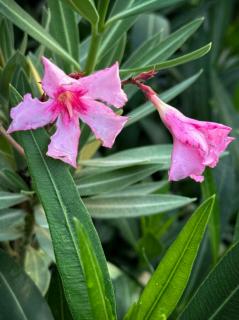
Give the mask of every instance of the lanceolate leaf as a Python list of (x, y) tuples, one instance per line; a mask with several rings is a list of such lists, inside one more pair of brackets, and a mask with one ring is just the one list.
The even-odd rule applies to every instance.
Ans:
[(101, 270), (94, 252), (94, 249), (88, 236), (79, 220), (75, 219), (76, 230), (78, 237), (82, 263), (85, 276), (88, 288), (89, 298), (93, 307), (94, 319), (115, 319), (111, 309), (111, 306), (106, 294), (105, 289), (104, 279)]
[(33, 320), (53, 320), (53, 317), (49, 308), (46, 302), (34, 284), (28, 276), (24, 272), (7, 254), (0, 250), (0, 294), (1, 298), (0, 301), (1, 319)]
[(4, 1), (6, 0), (0, 0), (0, 13), (6, 17), (13, 23), (49, 49), (58, 54), (68, 62), (68, 63), (72, 63), (75, 67), (79, 67), (78, 62), (59, 45), (46, 31), (43, 27), (26, 12), (13, 0)]
[(239, 261), (239, 243), (237, 243), (229, 249), (220, 261), (209, 274), (190, 301), (181, 314), (178, 319), (183, 320), (199, 320), (203, 319), (218, 320), (225, 319), (238, 320), (239, 308), (238, 302), (239, 298), (239, 273), (238, 269)]
[[(65, 50), (78, 62), (79, 56), (79, 34), (77, 21), (75, 12), (66, 4), (62, 1), (48, 0), (48, 5), (50, 9), (50, 18), (51, 16), (50, 25), (50, 33)], [(65, 64), (64, 69), (67, 72), (70, 68), (69, 64)], [(57, 65), (61, 67), (61, 64), (58, 63), (59, 59), (57, 59)], [(73, 71), (73, 69), (69, 71)]]
[(196, 199), (189, 198), (180, 196), (170, 195), (156, 195), (137, 196), (111, 196), (103, 197), (87, 198), (83, 200), (90, 213), (93, 217), (98, 218), (106, 219), (113, 218), (128, 218), (144, 216), (160, 213), (182, 207), (190, 203)]
[[(155, 63), (159, 63), (160, 61), (164, 61), (174, 53), (177, 49), (181, 47), (184, 42), (199, 28), (202, 23), (204, 19), (203, 18), (199, 18), (187, 24), (176, 31), (170, 35), (164, 40), (156, 46), (146, 48), (146, 50), (140, 50), (141, 55), (138, 54), (138, 59), (134, 58), (133, 61), (131, 59), (130, 63), (126, 63), (121, 67), (125, 68), (126, 65), (131, 68), (138, 67), (142, 67), (147, 64), (147, 65)], [(146, 47), (146, 42), (145, 45)]]
[(214, 202), (214, 196), (207, 200), (199, 207), (188, 221), (166, 253), (156, 270), (153, 274), (149, 282), (146, 286), (138, 302), (130, 311), (126, 319), (139, 320), (160, 319), (160, 317), (168, 318), (168, 317), (174, 309), (182, 294), (187, 284), (198, 249), (206, 228)]
[[(77, 190), (67, 165), (61, 162), (46, 156), (47, 148), (49, 141), (49, 136), (43, 128), (38, 130), (26, 132), (18, 132), (19, 138), (23, 145), (25, 151), (30, 172), (36, 191), (45, 211), (49, 225), (58, 268), (62, 279), (66, 297), (74, 319), (86, 319), (93, 320), (92, 306), (89, 298), (87, 285), (82, 266), (80, 256), (80, 250), (75, 229), (73, 218), (78, 218), (82, 224), (95, 250), (95, 254), (98, 260), (104, 280), (106, 289), (106, 296), (110, 303), (113, 314), (115, 311), (115, 303), (112, 285), (110, 279), (104, 254), (98, 236), (88, 212), (80, 198)], [(12, 92), (13, 100), (21, 100), (20, 96), (16, 90)]]
[(124, 10), (123, 10), (108, 20), (108, 24), (110, 24), (118, 20), (126, 18), (130, 16), (137, 15), (138, 15), (147, 11), (151, 11), (160, 9), (161, 8), (176, 4), (177, 3), (182, 2), (182, 0), (136, 0), (133, 6)]
[(211, 43), (208, 44), (196, 50), (182, 56), (163, 62), (157, 63), (143, 67), (134, 68), (130, 69), (121, 69), (120, 72), (122, 78), (126, 78), (135, 75), (139, 73), (148, 71), (152, 70), (156, 70), (157, 71), (177, 66), (197, 59), (203, 56), (209, 52), (211, 47)]
[(110, 156), (103, 158), (97, 158), (90, 160), (80, 161), (80, 164), (83, 165), (93, 167), (110, 168), (108, 167), (114, 168), (125, 167), (142, 164), (142, 165), (149, 164), (156, 164), (161, 165), (164, 169), (168, 168), (172, 146), (170, 145), (155, 145), (153, 146), (149, 146), (134, 148), (122, 151)]
[(82, 268), (80, 257), (80, 250), (75, 232), (73, 217), (76, 216), (82, 223), (95, 249), (96, 255), (100, 265), (106, 286), (107, 297), (111, 304), (113, 312), (115, 310), (113, 293), (107, 269), (105, 258), (96, 232), (87, 211), (82, 202), (67, 167), (62, 162), (54, 160), (46, 156), (47, 146), (49, 142), (49, 137), (43, 129), (32, 132), (21, 132), (20, 136), (25, 150), (30, 171), (38, 195), (45, 210), (47, 217), (52, 238), (55, 254), (69, 306), (75, 319), (83, 319), (81, 318), (93, 319), (91, 302), (89, 299), (87, 285)]

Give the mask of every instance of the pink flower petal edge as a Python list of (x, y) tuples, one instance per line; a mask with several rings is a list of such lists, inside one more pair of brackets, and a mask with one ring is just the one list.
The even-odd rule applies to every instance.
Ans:
[(217, 165), (220, 156), (234, 139), (234, 138), (228, 136), (232, 129), (225, 125), (213, 122), (200, 121), (189, 118), (185, 116), (175, 108), (163, 102), (150, 87), (141, 84), (141, 89), (145, 92), (148, 98), (154, 105), (158, 111), (162, 120), (172, 135), (173, 139), (173, 149), (171, 157), (171, 163), (169, 173), (169, 181), (177, 181), (189, 177), (198, 182), (202, 182), (204, 180), (203, 173), (207, 165), (212, 168)]
[(102, 141), (103, 146), (112, 147), (114, 141), (128, 119), (127, 117), (115, 114), (109, 107), (98, 101), (99, 100), (112, 105), (117, 108), (122, 106), (126, 103), (127, 98), (124, 92), (121, 88), (118, 63), (104, 70), (98, 71), (91, 75), (77, 80), (67, 75), (51, 61), (42, 56), (42, 61), (44, 68), (44, 75), (42, 81), (42, 87), (50, 99), (44, 102), (32, 97), (29, 93), (25, 95), (22, 102), (11, 110), (11, 114), (12, 121), (7, 132), (11, 133), (15, 131), (35, 129), (46, 125), (53, 122), (57, 119), (55, 134), (51, 137), (51, 141), (48, 147), (47, 155), (56, 159), (59, 159), (76, 168), (76, 160), (78, 152), (78, 147), (80, 135), (79, 119), (88, 124), (98, 139)]

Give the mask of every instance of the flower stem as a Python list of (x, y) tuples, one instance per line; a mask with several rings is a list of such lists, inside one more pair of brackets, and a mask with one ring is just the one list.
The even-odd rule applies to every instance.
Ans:
[(96, 65), (97, 57), (98, 50), (101, 38), (101, 33), (98, 33), (98, 30), (92, 26), (92, 34), (90, 44), (89, 51), (86, 63), (85, 72), (87, 74), (93, 73), (91, 72), (94, 71)]
[(2, 125), (0, 125), (0, 134), (2, 134), (11, 145), (17, 150), (20, 155), (25, 156), (25, 153), (23, 148), (9, 135)]

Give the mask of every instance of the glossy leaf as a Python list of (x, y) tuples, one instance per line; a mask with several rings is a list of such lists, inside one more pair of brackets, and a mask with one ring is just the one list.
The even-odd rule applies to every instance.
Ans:
[(89, 319), (93, 319), (92, 311), (92, 307), (89, 300), (87, 285), (82, 268), (80, 257), (80, 248), (78, 247), (73, 220), (74, 215), (79, 218), (90, 238), (96, 251), (96, 255), (102, 270), (106, 284), (107, 296), (112, 306), (112, 310), (114, 310), (114, 301), (111, 283), (109, 279), (105, 260), (99, 240), (88, 213), (80, 199), (76, 188), (66, 165), (59, 161), (53, 160), (45, 155), (49, 141), (49, 137), (44, 130), (37, 130), (33, 132), (23, 132), (19, 134), (21, 138), (26, 154), (31, 175), (34, 181), (35, 188), (45, 210), (48, 221), (53, 243), (53, 245), (66, 296), (68, 302), (72, 313), (75, 319), (80, 319), (87, 316)]
[(51, 50), (59, 55), (69, 63), (72, 63), (75, 67), (79, 66), (77, 61), (73, 59), (73, 57), (62, 48), (46, 31), (38, 22), (31, 17), (31, 15), (24, 11), (15, 1), (11, 0), (6, 1), (0, 0), (0, 13), (2, 14), (21, 29), (27, 33), (36, 40)]
[(88, 289), (89, 299), (91, 300), (92, 310), (95, 319), (116, 319), (112, 312), (111, 305), (107, 297), (105, 285), (103, 275), (93, 248), (90, 240), (82, 225), (79, 220), (75, 219), (75, 223), (78, 240), (78, 244), (80, 248), (81, 259), (84, 272), (87, 284)]
[(24, 272), (19, 265), (16, 264), (7, 254), (0, 250), (0, 295), (5, 298), (0, 299), (1, 317), (3, 319), (32, 320), (52, 320), (54, 319), (48, 306), (46, 302), (43, 298), (39, 291), (32, 281)]
[(142, 320), (166, 318), (171, 314), (178, 302), (187, 284), (198, 249), (206, 228), (214, 202), (214, 197), (212, 197), (207, 200), (199, 207), (188, 221), (166, 253), (146, 286), (137, 303), (130, 311), (126, 319)]
[[(97, 258), (103, 274), (106, 287), (107, 299), (111, 302), (112, 312), (115, 312), (115, 301), (111, 282), (109, 276), (105, 257), (98, 236), (91, 219), (79, 195), (67, 165), (62, 162), (46, 156), (47, 149), (49, 141), (49, 136), (43, 128), (38, 130), (18, 133), (19, 138), (23, 145), (27, 159), (30, 173), (33, 180), (36, 191), (45, 211), (47, 218), (50, 230), (57, 263), (62, 280), (67, 300), (74, 318), (79, 319), (86, 316), (93, 320), (92, 307), (89, 300), (86, 281), (84, 275), (80, 258), (80, 248), (78, 247), (73, 218), (79, 218), (91, 240), (95, 250)], [(12, 100), (21, 100), (21, 97), (15, 89), (12, 93)]]
[(122, 218), (130, 218), (144, 216), (161, 213), (185, 206), (195, 200), (190, 198), (180, 196), (170, 195), (159, 195), (133, 196), (114, 196), (110, 197), (109, 194), (107, 197), (85, 198), (84, 202), (92, 217), (97, 218), (104, 219), (115, 218), (113, 219)]
[(238, 302), (239, 296), (239, 274), (238, 270), (239, 258), (239, 244), (238, 242), (230, 248), (215, 267), (208, 275), (181, 314), (177, 319), (184, 320), (199, 320), (203, 319), (218, 320), (227, 319), (234, 320), (238, 320), (239, 308)]

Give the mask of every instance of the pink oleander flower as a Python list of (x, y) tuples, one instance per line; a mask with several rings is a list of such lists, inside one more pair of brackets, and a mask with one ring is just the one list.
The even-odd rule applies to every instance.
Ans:
[(79, 118), (90, 127), (94, 133), (97, 139), (100, 139), (105, 147), (112, 147), (116, 137), (122, 129), (128, 118), (124, 116), (117, 115), (108, 107), (101, 102), (103, 102), (118, 108), (123, 107), (127, 100), (127, 96), (121, 88), (121, 83), (119, 73), (118, 62), (111, 67), (97, 72), (91, 75), (77, 79), (68, 76), (64, 72), (43, 56), (42, 60), (44, 67), (44, 75), (42, 81), (42, 85), (44, 92), (48, 95), (49, 99), (44, 102), (32, 97), (29, 93), (25, 95), (22, 102), (12, 109), (10, 114), (13, 121), (8, 129), (8, 133), (21, 130), (35, 129), (56, 121), (56, 131), (52, 137), (48, 148), (47, 155), (56, 159), (59, 159), (75, 167), (78, 149), (80, 135)]
[(233, 137), (228, 137), (228, 136), (232, 129), (230, 127), (217, 123), (194, 120), (185, 116), (175, 108), (163, 102), (150, 87), (143, 84), (137, 84), (144, 92), (149, 100), (151, 101), (158, 111), (162, 120), (172, 135), (173, 139), (173, 149), (171, 157), (171, 163), (169, 173), (169, 181), (177, 181), (186, 178), (188, 176), (198, 182), (202, 182), (204, 180), (203, 173), (207, 165), (212, 168), (216, 166), (219, 160), (219, 157), (234, 139)]

